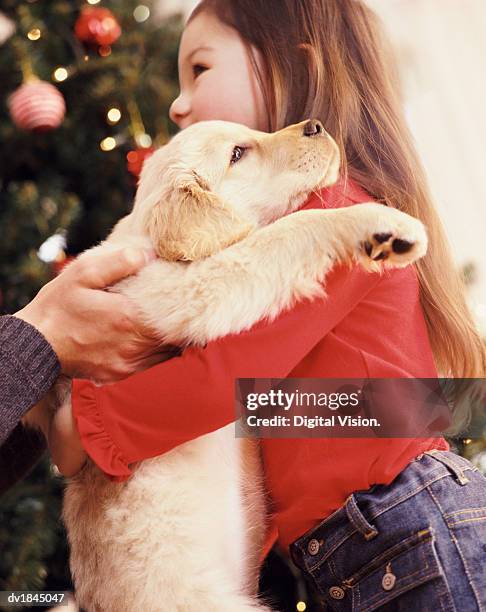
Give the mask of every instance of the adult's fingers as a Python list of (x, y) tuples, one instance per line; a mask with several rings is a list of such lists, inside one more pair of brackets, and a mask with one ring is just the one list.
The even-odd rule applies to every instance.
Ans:
[(142, 371), (158, 364), (166, 361), (178, 356), (182, 355), (182, 348), (174, 347), (170, 349), (165, 348), (156, 353), (143, 358), (139, 360), (137, 364), (136, 371)]
[(110, 368), (103, 369), (99, 368), (93, 376), (91, 376), (91, 380), (96, 386), (101, 386), (118, 382), (137, 372), (143, 371), (160, 363), (181, 355), (182, 349), (174, 349), (172, 350), (165, 350), (136, 360), (131, 362), (120, 362), (118, 366), (112, 364)]
[(171, 357), (164, 355), (164, 356), (157, 354), (150, 357), (145, 358), (138, 363), (136, 371), (140, 372), (150, 368), (170, 359)]
[(94, 289), (103, 289), (137, 272), (146, 264), (156, 259), (156, 255), (154, 251), (149, 249), (131, 247), (104, 253), (100, 252), (83, 258), (76, 262), (79, 281), (86, 287)]

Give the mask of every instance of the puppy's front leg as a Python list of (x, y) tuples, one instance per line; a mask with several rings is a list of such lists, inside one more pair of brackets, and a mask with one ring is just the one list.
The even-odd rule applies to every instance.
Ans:
[(397, 210), (374, 204), (360, 204), (352, 207), (334, 210), (313, 210), (297, 212), (256, 231), (240, 242), (231, 246), (206, 259), (188, 264), (181, 264), (159, 261), (146, 266), (138, 275), (117, 285), (117, 289), (136, 301), (145, 315), (147, 323), (160, 332), (161, 342), (176, 344), (203, 344), (213, 339), (247, 329), (266, 316), (271, 319), (298, 300), (324, 295), (323, 279), (335, 262), (360, 261), (366, 268), (374, 270), (383, 265), (400, 267), (407, 265), (425, 253), (427, 240), (423, 225), (415, 219)]

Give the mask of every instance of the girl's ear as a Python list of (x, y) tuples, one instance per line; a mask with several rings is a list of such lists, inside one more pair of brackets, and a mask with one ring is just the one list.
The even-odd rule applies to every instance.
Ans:
[(211, 191), (201, 178), (195, 173), (190, 173), (186, 180), (177, 180), (177, 185), (170, 191), (165, 199), (156, 203), (146, 212), (144, 225), (159, 256), (163, 259), (171, 261), (193, 261), (205, 258), (232, 244), (241, 240), (249, 234), (253, 226), (239, 217), (230, 207)]

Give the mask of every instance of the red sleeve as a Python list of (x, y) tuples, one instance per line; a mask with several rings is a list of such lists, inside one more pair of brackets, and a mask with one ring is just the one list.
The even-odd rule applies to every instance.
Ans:
[(75, 380), (73, 384), (73, 413), (85, 450), (101, 469), (115, 481), (125, 481), (131, 474), (129, 464), (165, 453), (180, 444), (220, 428), (235, 420), (234, 393), (234, 380), (240, 377), (285, 378), (315, 345), (347, 315), (380, 281), (380, 274), (366, 272), (360, 267), (337, 266), (328, 276), (326, 282), (327, 298), (299, 302), (293, 308), (282, 313), (272, 323), (260, 322), (247, 332), (228, 336), (210, 343), (204, 348), (187, 348), (182, 355), (115, 384), (98, 387), (87, 381)]

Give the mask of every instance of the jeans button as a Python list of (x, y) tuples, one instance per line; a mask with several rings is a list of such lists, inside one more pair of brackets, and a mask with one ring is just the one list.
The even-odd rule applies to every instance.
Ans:
[(344, 598), (345, 597), (345, 593), (343, 589), (338, 586), (334, 586), (329, 589), (329, 593), (331, 597), (332, 598), (336, 600), (340, 600)]
[(390, 573), (386, 573), (383, 577), (382, 582), (382, 586), (384, 590), (389, 591), (393, 589), (395, 585), (396, 580), (396, 576), (395, 575)]
[(386, 567), (385, 573), (382, 579), (382, 588), (387, 591), (389, 591), (393, 589), (395, 585), (396, 581), (396, 577), (393, 573), (391, 567), (391, 563), (388, 563)]
[(320, 548), (320, 544), (318, 540), (314, 538), (309, 541), (307, 548), (308, 552), (310, 555), (314, 556), (318, 553)]

